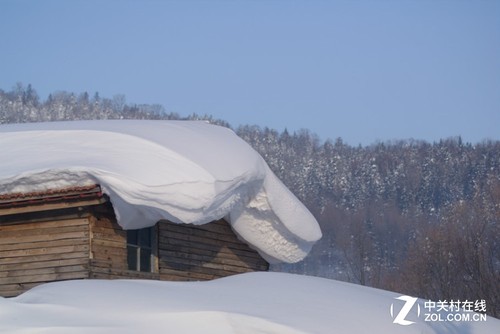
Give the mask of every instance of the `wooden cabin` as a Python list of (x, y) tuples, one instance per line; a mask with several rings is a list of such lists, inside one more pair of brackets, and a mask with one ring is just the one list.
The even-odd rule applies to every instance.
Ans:
[(0, 296), (15, 296), (37, 285), (48, 282), (76, 279), (101, 279), (132, 278), (166, 280), (207, 280), (247, 272), (268, 270), (269, 265), (259, 254), (237, 238), (229, 224), (224, 219), (203, 225), (177, 224), (161, 220), (154, 226), (138, 230), (124, 230), (118, 224), (111, 204), (98, 185), (93, 185), (40, 192), (0, 195)]

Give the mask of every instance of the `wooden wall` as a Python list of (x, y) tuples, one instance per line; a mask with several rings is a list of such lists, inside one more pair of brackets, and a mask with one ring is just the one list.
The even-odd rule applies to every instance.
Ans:
[(207, 280), (245, 272), (268, 270), (268, 264), (260, 255), (238, 239), (227, 222), (222, 220), (199, 226), (162, 221), (157, 224), (153, 255), (154, 272), (141, 272), (128, 270), (126, 232), (117, 223), (111, 206), (108, 202), (103, 204), (65, 209), (0, 216), (0, 296), (15, 296), (41, 283), (73, 279), (95, 278), (100, 279), (129, 278), (172, 280)]
[(129, 278), (152, 279), (159, 279), (159, 274), (150, 272), (141, 272), (128, 270), (127, 257), (127, 246), (126, 231), (121, 228), (117, 223), (113, 215), (96, 215), (90, 220), (91, 242), (90, 265), (90, 278), (103, 279), (124, 279)]
[(204, 225), (199, 226), (184, 224), (178, 224), (162, 221), (157, 224), (157, 258), (153, 260), (157, 269), (150, 273), (127, 270), (126, 234), (113, 219), (102, 217), (98, 219), (93, 217), (90, 223), (91, 245), (90, 278), (110, 279), (117, 278), (134, 278), (184, 281), (189, 280), (207, 280), (250, 271), (268, 271), (268, 263), (261, 258), (259, 254), (237, 238), (228, 223), (222, 220)]
[(22, 222), (7, 224), (0, 224), (0, 296), (15, 296), (33, 287), (42, 283), (62, 280), (87, 278), (89, 270), (88, 262), (89, 254), (89, 218), (58, 218), (48, 221), (40, 221)]
[(259, 254), (237, 238), (228, 223), (222, 220), (203, 225), (176, 224), (164, 221), (159, 222), (159, 271), (161, 280), (207, 280), (252, 271), (268, 271), (268, 264)]

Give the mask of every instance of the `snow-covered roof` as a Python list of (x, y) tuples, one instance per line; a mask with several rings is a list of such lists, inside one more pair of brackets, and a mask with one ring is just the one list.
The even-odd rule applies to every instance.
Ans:
[(83, 185), (99, 184), (112, 203), (119, 223), (124, 229), (135, 229), (154, 225), (158, 220), (165, 219), (179, 223), (204, 224), (217, 219), (224, 218), (229, 221), (237, 235), (253, 247), (270, 262), (297, 262), (305, 257), (313, 245), (322, 235), (316, 220), (303, 204), (291, 193), (273, 173), (259, 154), (229, 129), (202, 122), (184, 121), (109, 121), (82, 121), (0, 125), (0, 194), (32, 192)]

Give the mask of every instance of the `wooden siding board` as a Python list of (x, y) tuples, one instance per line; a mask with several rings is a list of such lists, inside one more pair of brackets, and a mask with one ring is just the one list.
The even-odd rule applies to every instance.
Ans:
[(118, 270), (122, 271), (124, 270), (128, 271), (128, 266), (125, 265), (118, 259), (114, 261), (109, 261), (109, 259), (92, 259), (90, 263), (90, 265), (93, 271), (96, 268), (102, 268)]
[(89, 234), (88, 219), (77, 218), (49, 221), (45, 221), (11, 224), (5, 225), (0, 223), (0, 296), (15, 296), (38, 284), (53, 281), (88, 278), (89, 258)]
[(66, 272), (64, 270), (60, 270), (55, 272), (43, 274), (38, 274), (34, 275), (13, 277), (2, 278), (2, 284), (13, 284), (38, 283), (42, 283), (73, 279), (83, 279), (88, 278), (89, 274), (88, 270), (81, 270)]
[(126, 249), (126, 241), (125, 243), (121, 241), (114, 241), (102, 239), (93, 238), (92, 241), (92, 245), (95, 246), (101, 246), (105, 248), (111, 248), (122, 249)]
[(114, 241), (121, 241), (125, 239), (126, 239), (126, 232), (127, 231), (108, 228), (106, 228), (98, 226), (92, 226), (92, 232), (93, 238), (98, 239)]
[(60, 209), (65, 209), (77, 207), (96, 205), (104, 203), (104, 199), (100, 198), (100, 199), (89, 200), (83, 201), (70, 202), (52, 203), (43, 204), (39, 205), (27, 206), (14, 207), (4, 208), (0, 208), (0, 216), (14, 215), (16, 214), (37, 212), (44, 211), (48, 211)]
[(13, 215), (0, 217), (0, 226), (10, 226), (23, 224), (36, 223), (40, 223), (55, 222), (65, 220), (77, 220), (87, 218), (92, 214), (89, 210), (79, 210), (83, 208), (70, 208), (72, 209), (57, 210), (54, 212), (52, 211), (36, 212), (18, 215)]
[(84, 244), (85, 247), (81, 247), (81, 251), (74, 251), (71, 249), (68, 251), (59, 253), (57, 252), (50, 254), (37, 255), (29, 257), (2, 258), (1, 261), (0, 266), (19, 263), (20, 264), (24, 263), (37, 262), (49, 261), (56, 260), (63, 260), (73, 258), (88, 258), (88, 252), (89, 246)]
[(2, 234), (8, 231), (19, 231), (35, 229), (55, 228), (63, 226), (67, 227), (72, 226), (88, 226), (89, 220), (86, 218), (78, 218), (68, 219), (67, 220), (65, 216), (63, 219), (59, 219), (53, 218), (55, 220), (43, 222), (41, 225), (40, 222), (21, 222), (6, 224), (0, 224), (0, 231)]
[(159, 237), (160, 241), (165, 240), (168, 244), (169, 238), (174, 239), (181, 240), (195, 244), (211, 245), (220, 247), (226, 244), (231, 245), (231, 248), (246, 251), (252, 251), (248, 246), (240, 242), (233, 240), (225, 240), (222, 238), (214, 238), (206, 237), (202, 234), (194, 234), (189, 232), (179, 231), (174, 232), (169, 230), (161, 232)]
[(87, 270), (87, 263), (82, 263), (84, 264), (74, 265), (54, 266), (46, 268), (24, 269), (12, 270), (8, 271), (0, 272), (0, 278), (10, 278), (26, 276), (39, 276), (47, 274), (54, 274), (72, 272), (83, 272)]
[(244, 272), (251, 271), (255, 270), (256, 264), (249, 264), (239, 260), (235, 260), (225, 259), (217, 256), (212, 258), (206, 256), (202, 256), (191, 253), (183, 253), (175, 251), (160, 251), (160, 258), (166, 258), (170, 259), (161, 263), (168, 264), (174, 262), (180, 261), (186, 264), (192, 263), (203, 267), (213, 267), (219, 269), (227, 270), (233, 272)]
[(203, 242), (204, 241), (219, 244), (226, 242), (234, 244), (234, 247), (244, 249), (250, 249), (249, 246), (238, 239), (232, 230), (226, 233), (220, 233), (216, 232), (206, 229), (202, 229), (196, 226), (189, 225), (185, 224), (174, 224), (172, 223), (168, 225), (164, 223), (160, 228), (160, 238), (165, 232), (168, 235), (173, 235), (184, 238), (190, 240)]
[(232, 235), (234, 232), (231, 227), (226, 221), (222, 220), (217, 220), (219, 221), (214, 221), (207, 224), (200, 225), (184, 224), (194, 229), (199, 230), (212, 232), (222, 234), (228, 235)]
[[(27, 242), (23, 242), (11, 244), (0, 245), (0, 252), (5, 251), (5, 252), (10, 251), (17, 250), (38, 249), (59, 246), (83, 245), (88, 243), (88, 239), (84, 238), (71, 238), (67, 239), (57, 240), (57, 242), (51, 241)], [(1, 264), (1, 259), (0, 262)]]
[(29, 224), (31, 228), (29, 229), (0, 231), (1, 233), (0, 240), (4, 240), (6, 239), (19, 237), (22, 238), (32, 237), (30, 238), (38, 237), (45, 238), (49, 236), (65, 233), (85, 231), (88, 231), (88, 228), (86, 224), (83, 224), (75, 226), (66, 226), (62, 225), (58, 227), (53, 227), (49, 228), (42, 226), (37, 227), (35, 222), (35, 224)]
[(221, 248), (220, 251), (206, 250), (194, 248), (186, 246), (175, 246), (177, 247), (161, 248), (161, 250), (165, 256), (173, 257), (177, 254), (180, 256), (186, 256), (199, 259), (203, 259), (206, 261), (223, 262), (228, 264), (230, 263), (241, 266), (251, 268), (258, 266), (265, 262), (261, 259), (252, 257), (246, 257), (235, 254), (229, 251), (224, 251), (224, 248)]
[(117, 231), (115, 232), (126, 234), (126, 231), (122, 229), (118, 223), (116, 221), (113, 215), (109, 215), (109, 217), (98, 217), (100, 218), (92, 217), (90, 219), (92, 228), (96, 228), (97, 230), (102, 229), (111, 229)]
[(20, 263), (2, 264), (0, 266), (0, 277), (2, 274), (2, 272), (12, 272), (18, 270), (27, 270), (45, 268), (60, 267), (67, 266), (80, 265), (84, 265), (88, 263), (88, 259), (85, 253), (80, 253), (80, 255), (76, 254), (72, 258), (66, 259), (60, 259), (44, 261), (40, 261)]
[(268, 269), (268, 264), (261, 258), (259, 254), (237, 238), (229, 225), (224, 220), (202, 225), (175, 224), (163, 221), (159, 225), (159, 244), (160, 274), (177, 279), (211, 279), (251, 271)]
[(172, 237), (164, 238), (160, 241), (160, 249), (186, 251), (191, 251), (197, 254), (218, 254), (222, 257), (235, 258), (235, 257), (244, 260), (262, 262), (263, 260), (257, 252), (250, 250), (243, 250), (231, 247), (232, 245), (228, 243), (221, 247), (221, 245), (210, 244), (198, 242), (196, 243), (192, 243), (188, 241), (176, 239)]
[(0, 252), (0, 258), (7, 258), (26, 257), (30, 257), (40, 255), (56, 254), (67, 253), (73, 253), (77, 252), (84, 251), (88, 252), (90, 247), (86, 244), (84, 245), (65, 246), (53, 247), (49, 247), (37, 249), (27, 249), (11, 251), (4, 251)]
[(92, 245), (92, 254), (91, 258), (93, 259), (106, 258), (120, 258), (122, 262), (126, 263), (125, 262), (127, 254), (126, 248), (120, 248), (108, 247), (96, 245)]
[(168, 262), (161, 262), (164, 266), (168, 265), (169, 268), (183, 268), (189, 270), (197, 271), (203, 268), (209, 271), (210, 269), (215, 270), (218, 272), (239, 273), (254, 271), (253, 268), (238, 266), (222, 263), (218, 263), (211, 261), (209, 262), (192, 258), (185, 258), (178, 256), (169, 259)]
[(93, 267), (91, 274), (91, 278), (116, 279), (129, 279), (133, 278), (138, 279), (154, 279), (159, 280), (161, 276), (157, 273), (143, 272), (127, 270), (117, 270), (113, 268), (109, 268)]
[(24, 244), (44, 242), (44, 241), (56, 243), (61, 240), (81, 240), (79, 239), (87, 240), (89, 236), (88, 231), (76, 231), (78, 232), (59, 233), (55, 233), (48, 235), (21, 236), (5, 238), (0, 238), (0, 246), (6, 246), (7, 249), (9, 245), (15, 248), (17, 244), (23, 243)]

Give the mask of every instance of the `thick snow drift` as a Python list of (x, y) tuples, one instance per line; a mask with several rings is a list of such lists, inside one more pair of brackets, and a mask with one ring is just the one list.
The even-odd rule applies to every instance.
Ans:
[[(34, 288), (18, 297), (10, 299), (0, 298), (0, 332), (11, 334), (59, 333), (64, 334), (187, 333), (191, 334), (268, 333), (280, 334), (319, 333), (402, 333), (406, 334), (417, 333), (489, 334), (500, 332), (500, 321), (492, 317), (480, 318), (478, 313), (433, 311), (443, 321), (426, 319), (425, 300), (420, 300), (409, 310), (406, 320), (416, 322), (406, 326), (395, 323), (390, 311), (392, 305), (396, 315), (402, 308), (404, 303), (397, 299), (400, 295), (390, 292), (337, 281), (297, 275), (272, 273), (250, 273), (204, 282), (172, 282), (119, 280), (119, 281), (86, 280), (51, 283)], [(417, 304), (421, 310), (421, 315), (417, 315)]]
[(272, 172), (259, 154), (229, 129), (202, 122), (172, 121), (77, 121), (65, 122), (0, 125), (0, 194), (39, 191), (78, 185), (100, 184), (103, 190), (110, 198), (120, 225), (127, 230), (151, 226), (161, 219), (182, 223), (202, 224), (225, 217), (239, 236), (255, 248), (270, 262), (295, 262), (304, 258), (312, 246), (322, 235), (315, 219), (299, 200), (290, 192)]

